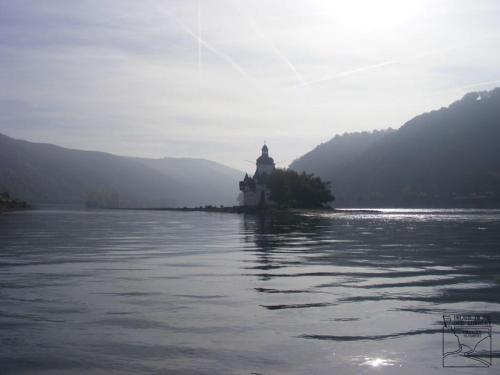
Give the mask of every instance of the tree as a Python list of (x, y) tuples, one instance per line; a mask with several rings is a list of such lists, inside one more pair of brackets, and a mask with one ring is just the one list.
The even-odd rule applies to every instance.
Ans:
[(261, 176), (261, 182), (267, 186), (271, 194), (271, 199), (281, 206), (300, 208), (319, 208), (323, 207), (335, 199), (330, 188), (330, 183), (322, 181), (321, 178), (317, 177), (312, 174), (298, 173), (292, 170), (277, 169), (272, 172)]

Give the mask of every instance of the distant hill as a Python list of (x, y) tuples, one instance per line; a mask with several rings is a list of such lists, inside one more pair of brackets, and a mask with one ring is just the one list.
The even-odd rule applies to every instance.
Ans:
[(190, 205), (222, 204), (227, 205), (236, 205), (239, 192), (239, 181), (243, 178), (244, 173), (235, 169), (226, 166), (206, 159), (184, 158), (177, 158), (167, 157), (160, 159), (155, 159), (137, 158), (133, 159), (160, 173), (165, 175), (181, 183), (188, 188), (189, 193), (188, 198)]
[(405, 123), (400, 129), (367, 133), (353, 133), (335, 137), (296, 160), (289, 166), (292, 170), (312, 172), (331, 182), (335, 193), (337, 206), (372, 207), (500, 207), (500, 88), (491, 91), (470, 93), (448, 107), (420, 115)]
[(216, 204), (234, 205), (237, 201), (238, 187), (237, 183), (243, 172), (207, 160), (167, 158), (163, 159), (141, 159), (118, 156), (101, 152), (74, 150), (47, 144), (35, 143), (13, 139), (0, 133), (0, 190), (7, 190), (12, 194), (31, 203), (50, 203), (83, 204), (92, 192), (112, 192), (119, 196), (120, 206), (142, 207), (181, 206)]

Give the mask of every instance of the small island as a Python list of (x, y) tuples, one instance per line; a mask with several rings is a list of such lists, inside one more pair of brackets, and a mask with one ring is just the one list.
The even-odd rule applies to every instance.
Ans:
[(269, 149), (265, 143), (261, 149), (262, 153), (256, 160), (256, 170), (252, 178), (247, 173), (244, 178), (239, 184), (239, 188), (242, 193), (240, 197), (240, 205), (247, 208), (264, 207), (290, 208), (307, 209), (327, 209), (331, 208), (330, 204), (335, 198), (331, 190), (330, 184), (311, 174), (301, 173), (287, 169), (276, 168), (274, 161), (269, 155)]
[(27, 202), (12, 198), (11, 197), (9, 193), (5, 191), (5, 192), (0, 193), (0, 213), (10, 211), (23, 210), (30, 209), (31, 207)]
[[(171, 211), (182, 211), (186, 212), (195, 211), (229, 213), (250, 214), (299, 213), (306, 211), (321, 211), (351, 213), (378, 213), (378, 210), (345, 210), (333, 208), (330, 204), (334, 201), (335, 197), (330, 186), (330, 182), (324, 181), (319, 177), (304, 172), (300, 173), (290, 169), (276, 168), (274, 161), (269, 155), (269, 149), (265, 143), (261, 150), (261, 154), (256, 161), (256, 170), (252, 177), (246, 173), (243, 180), (239, 182), (239, 206), (224, 206), (208, 205), (197, 207), (136, 208), (131, 209), (144, 210)], [(98, 207), (98, 205), (90, 206), (86, 207)], [(117, 208), (117, 206), (111, 207), (106, 208)]]

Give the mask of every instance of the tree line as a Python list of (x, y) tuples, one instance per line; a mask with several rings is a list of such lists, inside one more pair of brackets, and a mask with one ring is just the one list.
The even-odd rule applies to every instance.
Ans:
[(322, 208), (326, 206), (335, 199), (330, 186), (329, 182), (324, 181), (319, 177), (304, 172), (300, 173), (295, 171), (278, 168), (269, 174), (264, 174), (258, 177), (259, 183), (263, 183), (270, 191), (270, 198), (281, 207), (302, 208)]

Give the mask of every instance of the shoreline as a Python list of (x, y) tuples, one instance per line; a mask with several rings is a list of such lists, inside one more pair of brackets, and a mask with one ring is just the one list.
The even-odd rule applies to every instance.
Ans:
[(147, 208), (113, 208), (111, 209), (124, 210), (151, 211), (167, 211), (190, 212), (205, 212), (228, 213), (245, 214), (290, 213), (314, 212), (325, 213), (381, 213), (381, 210), (371, 209), (346, 209), (324, 208), (288, 208), (266, 207), (255, 207), (237, 206), (223, 207), (207, 206), (205, 207), (169, 207)]
[(25, 211), (32, 210), (32, 208), (30, 207), (0, 207), (0, 214), (7, 213), (15, 212), (20, 211)]
[(31, 210), (32, 208), (27, 202), (21, 201), (10, 201), (6, 202), (0, 202), (0, 214), (5, 213), (18, 211), (22, 211)]

